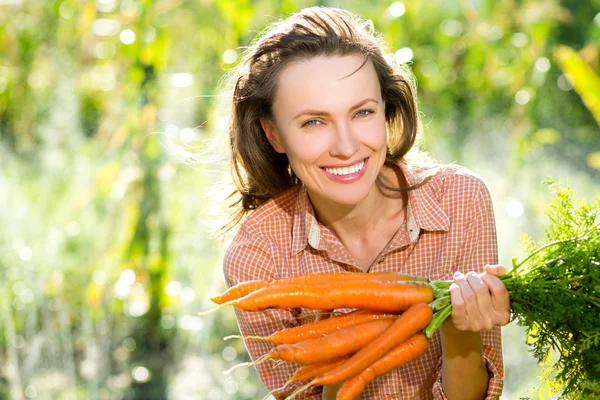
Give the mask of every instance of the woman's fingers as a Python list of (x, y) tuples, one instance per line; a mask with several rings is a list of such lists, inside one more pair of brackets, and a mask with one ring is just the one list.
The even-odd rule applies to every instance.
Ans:
[(481, 316), (480, 324), (477, 328), (487, 330), (491, 330), (495, 324), (494, 309), (488, 286), (482, 279), (480, 275), (474, 272), (468, 272), (466, 276), (467, 281), (475, 294), (478, 310)]
[(460, 330), (465, 330), (476, 331), (482, 329), (483, 321), (483, 317), (479, 310), (476, 295), (466, 278), (462, 273), (458, 272), (454, 274), (454, 283), (450, 288), (450, 292), (453, 310), (452, 315), (452, 321), (455, 327)]
[(459, 272), (455, 273), (453, 283), (450, 288), (450, 293), (453, 310), (452, 315), (452, 321), (457, 329), (470, 331), (489, 330), (498, 325), (506, 325), (510, 319), (510, 303), (508, 293), (505, 286), (498, 277), (506, 273), (506, 269), (500, 265), (485, 265), (486, 273), (480, 274), (471, 271), (465, 275)]
[(457, 329), (462, 330), (467, 330), (467, 319), (465, 307), (465, 302), (462, 296), (461, 292), (461, 288), (456, 283), (452, 283), (449, 288), (450, 298), (451, 298), (452, 312), (451, 317), (452, 323)]
[(498, 277), (503, 275), (507, 272), (506, 268), (502, 265), (486, 265), (485, 268), (485, 273), (490, 274)]
[(496, 314), (494, 319), (496, 325), (506, 325), (510, 320), (510, 300), (508, 292), (505, 286), (500, 279), (493, 275), (487, 274), (482, 274), (481, 278), (487, 286), (491, 295), (491, 300), (493, 312)]

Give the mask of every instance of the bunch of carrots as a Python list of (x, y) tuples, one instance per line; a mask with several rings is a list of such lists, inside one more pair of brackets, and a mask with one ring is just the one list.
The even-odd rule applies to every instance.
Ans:
[[(220, 305), (200, 316), (230, 305), (249, 312), (275, 308), (303, 308), (319, 310), (357, 309), (350, 313), (276, 332), (267, 337), (246, 337), (242, 339), (270, 341), (275, 347), (260, 360), (246, 365), (275, 359), (302, 365), (279, 392), (293, 382), (311, 380), (290, 395), (288, 400), (312, 385), (329, 385), (343, 382), (338, 392), (337, 400), (354, 399), (371, 380), (423, 355), (435, 331), (451, 313), (449, 290), (452, 281), (430, 281), (426, 278), (391, 273), (323, 273), (302, 275), (276, 281), (259, 280), (240, 283), (211, 300)], [(513, 268), (501, 277), (511, 297), (511, 313), (517, 323), (526, 327), (527, 341), (538, 361), (547, 361), (552, 352), (559, 359), (546, 370), (552, 370), (562, 399), (600, 399), (600, 235), (600, 195), (594, 203), (574, 200), (572, 190), (550, 182), (556, 194), (546, 211), (551, 223), (544, 227), (546, 239), (538, 243), (524, 237), (524, 243), (528, 256), (518, 263), (513, 258)]]
[[(375, 378), (415, 359), (425, 352), (434, 329), (427, 336), (421, 332), (433, 321), (434, 311), (436, 307), (434, 289), (427, 279), (393, 272), (377, 273), (348, 273), (318, 273), (302, 275), (276, 281), (256, 280), (241, 283), (231, 288), (221, 295), (211, 298), (219, 306), (209, 312), (231, 305), (247, 311), (256, 311), (272, 308), (304, 308), (327, 310), (354, 308), (353, 312), (278, 331), (267, 337), (243, 337), (247, 340), (265, 340), (271, 342), (275, 347), (261, 359), (253, 363), (240, 364), (234, 368), (272, 360), (279, 360), (297, 363), (301, 365), (280, 392), (293, 382), (311, 379), (308, 384), (302, 386), (288, 397), (289, 399), (312, 385), (330, 385), (344, 382), (338, 392), (338, 400), (352, 400)], [(442, 321), (437, 318), (438, 327)]]

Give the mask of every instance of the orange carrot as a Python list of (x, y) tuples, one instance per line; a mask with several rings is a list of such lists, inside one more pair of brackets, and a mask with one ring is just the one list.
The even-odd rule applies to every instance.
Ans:
[(301, 284), (293, 284), (270, 286), (260, 289), (241, 298), (224, 303), (211, 310), (198, 314), (202, 316), (218, 310), (226, 306), (233, 305), (240, 309), (248, 311), (257, 311), (272, 308), (303, 308), (329, 310), (341, 308), (360, 308), (383, 312), (395, 312), (404, 311), (413, 304), (421, 302), (429, 303), (434, 300), (433, 288), (426, 282), (417, 282), (364, 280), (360, 281), (347, 281), (331, 282), (311, 285)]
[(219, 304), (240, 298), (258, 289), (272, 285), (282, 285), (296, 283), (301, 283), (310, 285), (315, 284), (339, 281), (360, 280), (368, 279), (377, 280), (406, 281), (417, 281), (428, 282), (428, 278), (395, 272), (365, 273), (341, 272), (325, 272), (323, 273), (312, 273), (294, 276), (278, 280), (254, 280), (243, 282), (231, 287), (219, 296), (215, 296), (210, 299), (215, 303)]
[(338, 367), (330, 370), (313, 380), (311, 384), (316, 385), (335, 384), (359, 374), (371, 365), (384, 356), (390, 351), (413, 336), (426, 326), (431, 321), (433, 314), (432, 310), (426, 303), (419, 303), (412, 306), (406, 311), (387, 329), (380, 335), (360, 350), (346, 362)]
[(300, 381), (316, 377), (331, 369), (336, 367), (340, 365), (348, 359), (348, 357), (344, 356), (312, 364), (306, 365), (299, 368), (293, 375), (285, 384), (285, 385), (276, 391), (284, 391), (288, 386), (294, 382)]
[(262, 340), (269, 341), (275, 345), (284, 344), (292, 344), (297, 343), (303, 340), (321, 337), (339, 330), (346, 327), (362, 324), (370, 321), (387, 319), (389, 320), (398, 318), (398, 315), (392, 314), (376, 313), (366, 310), (358, 310), (345, 314), (302, 325), (277, 331), (268, 336), (249, 336), (245, 337), (237, 335), (225, 336), (224, 341), (233, 338), (238, 338), (246, 340)]
[(306, 365), (352, 354), (366, 345), (379, 335), (393, 323), (389, 320), (378, 320), (345, 328), (329, 335), (313, 339), (305, 340), (295, 344), (285, 344), (277, 346), (268, 354), (268, 358), (300, 363)]
[(256, 290), (260, 289), (269, 285), (272, 282), (268, 280), (251, 280), (243, 282), (231, 287), (221, 294), (217, 296), (211, 297), (211, 301), (217, 304), (221, 304), (225, 302), (240, 298)]
[(330, 370), (337, 367), (346, 361), (348, 358), (347, 356), (343, 356), (321, 362), (306, 365), (301, 367), (295, 372), (290, 381), (299, 381), (317, 377)]
[(385, 374), (392, 370), (417, 358), (424, 354), (428, 346), (429, 342), (423, 333), (418, 333), (411, 338), (394, 349), (389, 353), (355, 377), (349, 379), (342, 385), (338, 391), (336, 400), (351, 400), (358, 396), (367, 384), (377, 377)]

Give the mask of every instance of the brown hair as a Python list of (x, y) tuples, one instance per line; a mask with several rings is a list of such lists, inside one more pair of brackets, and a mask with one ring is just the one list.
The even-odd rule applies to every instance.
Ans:
[[(373, 63), (380, 84), (388, 129), (386, 165), (395, 166), (413, 148), (421, 126), (417, 111), (416, 96), (416, 85), (413, 74), (407, 69), (394, 64), (393, 60), (385, 53), (386, 44), (381, 37), (375, 34), (371, 21), (365, 21), (342, 9), (322, 7), (312, 7), (304, 9), (288, 18), (271, 26), (246, 52), (244, 57), (234, 74), (233, 105), (229, 129), (231, 170), (236, 189), (232, 196), (237, 198), (232, 205), (235, 209), (231, 220), (222, 230), (227, 232), (238, 224), (246, 214), (280, 193), (301, 182), (291, 169), (286, 155), (276, 152), (269, 143), (260, 123), (260, 118), (270, 118), (273, 101), (279, 74), (291, 61), (326, 56), (362, 55)], [(414, 188), (394, 188), (387, 185), (378, 177), (377, 184), (382, 188), (397, 191), (406, 191)]]

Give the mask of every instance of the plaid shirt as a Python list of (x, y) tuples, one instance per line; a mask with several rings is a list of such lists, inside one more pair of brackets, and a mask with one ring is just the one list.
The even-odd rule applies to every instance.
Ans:
[[(455, 271), (482, 271), (485, 264), (497, 264), (497, 248), (494, 215), (489, 193), (482, 179), (462, 167), (447, 166), (435, 170), (425, 184), (409, 192), (409, 202), (406, 221), (385, 247), (368, 272), (395, 271), (437, 279), (451, 279)], [(307, 273), (333, 271), (362, 272), (355, 260), (337, 237), (327, 228), (316, 220), (307, 192), (303, 186), (296, 186), (278, 195), (251, 213), (246, 219), (225, 254), (223, 267), (227, 287), (252, 279), (280, 279)], [(426, 353), (418, 359), (394, 370), (370, 383), (362, 393), (363, 400), (380, 399), (445, 399), (441, 383), (442, 355), (440, 338), (438, 331), (432, 339)], [(235, 309), (241, 335), (267, 336), (275, 331), (316, 320), (316, 311), (304, 309), (272, 309), (260, 312), (248, 312)], [(496, 327), (490, 331), (482, 331), (483, 355), (490, 376), (487, 399), (497, 399), (501, 395), (504, 378), (500, 327)], [(267, 388), (272, 391), (282, 387), (299, 366), (291, 363), (277, 365), (270, 361), (257, 366), (260, 377)], [(245, 344), (253, 361), (258, 359), (273, 347), (269, 342), (249, 340)], [(409, 185), (414, 185), (422, 180), (423, 173), (432, 170), (399, 164)], [(322, 387), (312, 387), (301, 394), (298, 399), (321, 399)], [(300, 382), (292, 386), (295, 388), (307, 382)]]

